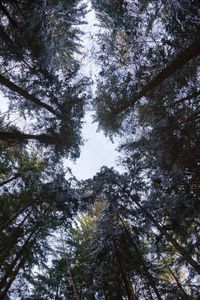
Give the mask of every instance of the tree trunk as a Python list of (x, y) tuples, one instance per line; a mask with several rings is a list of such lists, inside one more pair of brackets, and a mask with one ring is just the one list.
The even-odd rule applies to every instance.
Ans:
[(132, 236), (129, 230), (122, 217), (119, 214), (119, 218), (122, 223), (123, 226), (128, 236), (128, 237), (132, 244), (141, 263), (143, 267), (144, 271), (143, 270), (139, 270), (139, 271), (145, 281), (145, 275), (149, 282), (149, 283), (153, 289), (156, 295), (158, 300), (162, 300), (161, 296), (155, 284), (155, 279), (150, 273), (143, 257), (142, 252), (141, 254), (135, 242), (134, 241)]
[(118, 184), (124, 193), (141, 209), (141, 211), (146, 218), (150, 220), (153, 225), (162, 233), (162, 235), (166, 237), (166, 238), (174, 247), (183, 257), (188, 264), (193, 267), (194, 270), (199, 274), (200, 274), (200, 266), (197, 261), (194, 260), (187, 251), (187, 250), (178, 243), (159, 223), (144, 206), (141, 205), (137, 199), (137, 197), (132, 196), (127, 190), (123, 188)]
[(9, 241), (7, 242), (5, 247), (2, 252), (0, 258), (0, 265), (3, 265), (4, 262), (7, 257), (9, 257), (11, 251), (13, 247), (17, 242), (19, 238), (23, 235), (24, 235), (23, 225), (26, 221), (34, 209), (36, 205), (34, 205), (27, 214), (18, 226), (14, 233), (9, 237)]
[(0, 182), (0, 187), (1, 187), (7, 184), (20, 177), (22, 175), (18, 173), (17, 174), (10, 178), (6, 180)]
[[(4, 29), (0, 24), (0, 35), (3, 40), (6, 44), (11, 50), (12, 51), (15, 53), (17, 53), (18, 52), (12, 40), (11, 39), (4, 30)], [(18, 56), (21, 58), (19, 59), (24, 59), (21, 57), (22, 56), (18, 54)]]
[[(17, 254), (15, 258), (9, 266), (7, 270), (6, 271), (5, 275), (3, 277), (0, 282), (0, 290), (2, 291), (6, 291), (7, 294), (8, 289), (7, 287), (10, 281), (10, 279), (11, 279), (15, 280), (13, 279), (13, 275), (14, 273), (16, 278), (16, 272), (14, 268), (16, 267), (18, 270), (18, 265), (20, 264), (21, 266), (21, 263), (19, 263), (17, 262), (22, 260), (20, 260), (25, 254), (27, 249), (30, 244), (30, 241), (32, 237), (35, 233), (35, 230), (32, 230), (32, 231), (29, 235), (24, 244)], [(3, 294), (0, 294), (0, 300), (1, 300), (1, 295)]]
[(113, 241), (114, 246), (115, 250), (115, 251), (120, 268), (120, 269), (122, 276), (126, 292), (128, 299), (129, 300), (138, 300), (138, 298), (135, 294), (133, 290), (132, 283), (131, 284), (130, 280), (127, 275), (125, 270), (124, 269), (120, 253), (119, 252), (117, 249), (117, 247), (114, 240)]
[(25, 99), (38, 106), (43, 108), (56, 116), (60, 118), (61, 116), (49, 105), (41, 101), (34, 96), (28, 93), (28, 92), (6, 78), (2, 75), (0, 73), (0, 84), (7, 87), (7, 88), (13, 92), (14, 92), (21, 96)]
[(168, 106), (166, 107), (170, 107), (184, 102), (188, 100), (190, 100), (199, 96), (200, 96), (200, 91), (197, 91), (193, 93), (188, 95), (187, 96), (180, 99), (174, 100), (176, 101), (172, 104), (171, 104)]
[(63, 257), (66, 263), (65, 268), (66, 273), (68, 273), (70, 278), (71, 283), (73, 290), (74, 296), (76, 300), (80, 300), (80, 299), (77, 289), (76, 285), (74, 281), (73, 275), (71, 269), (70, 262), (69, 264), (68, 254), (67, 254), (64, 240), (63, 235), (61, 230), (60, 234), (62, 243), (63, 255)]
[(43, 213), (41, 215), (38, 221), (36, 221), (36, 222), (31, 230), (30, 234), (29, 234), (20, 250), (18, 252), (15, 257), (11, 263), (8, 267), (3, 277), (0, 282), (0, 300), (2, 300), (4, 296), (5, 296), (11, 285), (15, 279), (19, 271), (23, 266), (27, 258), (27, 254), (29, 254), (29, 250), (34, 244), (36, 240), (37, 235), (40, 229), (40, 225), (41, 221), (45, 218), (45, 216), (49, 209), (45, 209)]
[(114, 114), (118, 114), (132, 106), (136, 103), (136, 101), (145, 96), (151, 91), (153, 90), (161, 84), (164, 80), (168, 78), (175, 73), (188, 62), (194, 58), (200, 55), (200, 40), (195, 40), (189, 47), (181, 51), (172, 62), (167, 65), (164, 69), (153, 78), (150, 82), (143, 86), (143, 87), (139, 92), (135, 94), (129, 102), (120, 103), (118, 104), (116, 109), (114, 109)]
[(74, 280), (71, 269), (68, 258), (66, 251), (64, 253), (64, 257), (66, 261), (67, 265), (67, 269), (70, 279), (73, 289), (74, 295), (76, 300), (80, 300), (79, 297), (76, 286)]
[(59, 281), (56, 288), (56, 292), (54, 300), (59, 300), (59, 291), (60, 283)]
[(23, 257), (22, 257), (15, 270), (13, 271), (11, 276), (6, 284), (5, 288), (0, 292), (0, 300), (4, 300), (6, 295), (7, 295), (7, 293), (16, 277), (19, 271), (24, 264), (26, 260), (25, 256)]
[(51, 145), (49, 144), (54, 144), (59, 143), (59, 141), (58, 137), (56, 137), (44, 134), (35, 134), (37, 135), (31, 134), (21, 133), (20, 131), (16, 130), (17, 131), (9, 132), (0, 132), (0, 140), (2, 140), (6, 142), (16, 141), (17, 143), (21, 143), (26, 141), (29, 140), (36, 140), (41, 143)]
[(152, 295), (151, 289), (149, 285), (149, 283), (148, 285), (145, 281), (144, 284), (144, 285), (146, 289), (147, 293), (149, 297), (149, 300), (154, 300), (153, 296)]
[(172, 276), (177, 284), (177, 285), (182, 292), (186, 298), (187, 300), (188, 298), (188, 296), (183, 287), (179, 281), (177, 277), (171, 269), (171, 268), (168, 267), (169, 272)]
[(33, 205), (32, 209), (31, 208), (31, 212), (33, 208), (41, 201), (39, 200), (33, 200), (31, 201), (17, 211), (12, 214), (9, 219), (0, 223), (0, 231), (4, 230), (6, 227), (10, 225), (13, 220), (14, 220), (28, 208)]
[(9, 13), (5, 6), (3, 6), (3, 5), (0, 1), (0, 10), (5, 14), (9, 21), (12, 25), (14, 29), (18, 28), (20, 31), (20, 26), (15, 19), (13, 19), (11, 15)]
[(11, 251), (16, 244), (19, 239), (19, 238), (23, 236), (23, 231), (22, 227), (19, 226), (16, 230), (15, 228), (14, 234), (13, 232), (12, 235), (7, 238), (6, 237), (4, 241), (5, 243), (5, 248), (4, 246), (3, 251), (0, 252), (0, 266), (3, 266), (5, 262), (5, 261), (9, 256), (11, 252)]

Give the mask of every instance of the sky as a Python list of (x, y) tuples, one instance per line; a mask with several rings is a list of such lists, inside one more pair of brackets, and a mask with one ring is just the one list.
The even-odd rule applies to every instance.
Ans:
[(82, 133), (83, 137), (86, 141), (84, 145), (81, 149), (81, 153), (80, 158), (73, 162), (66, 159), (65, 166), (71, 169), (73, 174), (79, 179), (86, 179), (90, 178), (95, 175), (98, 170), (104, 165), (109, 167), (113, 167), (117, 168), (117, 158), (120, 154), (115, 150), (117, 146), (116, 143), (112, 143), (109, 139), (104, 136), (102, 132), (96, 132), (97, 128), (96, 124), (92, 123), (92, 117), (89, 115), (87, 115), (86, 118)]
[[(117, 167), (117, 158), (119, 154), (116, 150), (117, 144), (111, 142), (109, 138), (105, 137), (102, 132), (97, 132), (97, 124), (92, 122), (92, 116), (87, 112), (86, 115), (82, 131), (82, 135), (85, 142), (81, 149), (81, 153), (80, 157), (76, 161), (66, 160), (65, 159), (64, 166), (70, 168), (72, 172), (77, 178), (77, 179), (82, 180), (90, 178), (95, 175), (98, 170), (104, 165), (110, 167)], [(0, 113), (7, 111), (8, 107), (8, 103), (6, 98), (0, 92)], [(16, 121), (16, 124), (20, 125), (19, 122)]]
[[(97, 123), (93, 123), (92, 114), (95, 114), (91, 112), (86, 112), (86, 114), (82, 131), (82, 135), (85, 142), (81, 148), (81, 152), (80, 157), (76, 161), (66, 160), (64, 162), (64, 166), (70, 168), (73, 174), (77, 179), (82, 180), (90, 178), (96, 174), (102, 166), (115, 167), (117, 170), (117, 158), (120, 154), (116, 151), (117, 143), (112, 143), (109, 138), (104, 136), (103, 132), (97, 132)], [(85, 54), (85, 58), (83, 62), (82, 67), (81, 73), (91, 78), (95, 81), (95, 79), (98, 73), (98, 67), (94, 61), (92, 57), (92, 52), (95, 51), (96, 46), (94, 36), (99, 30), (97, 21), (93, 9), (87, 14), (86, 19), (88, 24), (83, 25), (81, 29), (86, 33), (83, 40), (83, 51)], [(1, 92), (0, 94), (0, 112), (6, 111), (8, 107), (7, 101)], [(21, 121), (15, 122), (20, 125), (18, 122)], [(95, 91), (95, 84), (94, 89)]]
[[(84, 145), (81, 149), (81, 153), (80, 158), (74, 162), (67, 160), (64, 165), (71, 168), (73, 174), (79, 179), (86, 179), (90, 178), (95, 175), (98, 170), (104, 165), (109, 167), (113, 167), (117, 168), (117, 158), (120, 154), (116, 151), (117, 143), (112, 143), (109, 138), (104, 136), (103, 132), (97, 132), (97, 123), (93, 123), (92, 112), (86, 112), (85, 123), (83, 127), (82, 134), (85, 141)], [(95, 16), (94, 10), (89, 7), (90, 11), (87, 13), (86, 18), (87, 24), (81, 26), (80, 29), (85, 32), (82, 42), (83, 47), (84, 47), (83, 51), (85, 54), (85, 58), (82, 63), (82, 74), (87, 76), (94, 80), (94, 83), (98, 73), (99, 69), (97, 65), (94, 60), (93, 53), (96, 49), (97, 45), (95, 42), (95, 35), (100, 29), (98, 26), (98, 22)], [(95, 83), (93, 89), (95, 95)]]

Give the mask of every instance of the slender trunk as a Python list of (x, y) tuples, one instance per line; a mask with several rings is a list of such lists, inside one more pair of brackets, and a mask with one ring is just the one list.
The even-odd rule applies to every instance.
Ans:
[[(5, 274), (1, 280), (0, 283), (0, 290), (7, 290), (7, 285), (11, 277), (12, 279), (13, 277), (13, 273), (15, 273), (16, 272), (12, 270), (16, 267), (14, 266), (18, 266), (18, 261), (22, 258), (20, 257), (24, 257), (24, 255), (27, 249), (30, 244), (30, 241), (34, 234), (35, 234), (35, 230), (32, 230), (28, 237), (27, 238), (24, 244), (17, 254), (15, 258), (12, 262), (7, 269)], [(1, 297), (1, 293), (0, 295)]]
[(60, 283), (59, 281), (56, 288), (56, 292), (54, 300), (59, 300), (59, 291)]
[(151, 289), (149, 285), (150, 284), (147, 284), (144, 280), (144, 285), (150, 300), (154, 300), (153, 296), (152, 295)]
[[(23, 174), (19, 172), (17, 173), (10, 178), (1, 182), (0, 183), (0, 187), (5, 185), (20, 177), (23, 177)], [(28, 169), (24, 170), (25, 173), (29, 171), (35, 171), (31, 168), (26, 168)]]
[(4, 298), (2, 297), (5, 296), (11, 285), (15, 279), (19, 271), (23, 266), (26, 261), (28, 252), (34, 244), (36, 240), (37, 235), (40, 229), (41, 220), (45, 219), (46, 214), (48, 211), (48, 209), (45, 209), (43, 213), (40, 217), (38, 221), (36, 221), (36, 222), (31, 230), (30, 234), (29, 234), (20, 250), (19, 250), (11, 264), (8, 267), (3, 277), (0, 282), (0, 291), (2, 291), (2, 293), (0, 293), (0, 300)]
[(18, 28), (20, 31), (20, 26), (16, 20), (12, 18), (12, 17), (9, 13), (5, 6), (3, 6), (3, 5), (0, 1), (0, 10), (5, 14), (9, 21), (12, 25), (14, 29)]
[(66, 273), (70, 274), (69, 275), (73, 290), (74, 294), (76, 300), (80, 300), (77, 290), (74, 280), (71, 270), (71, 267), (68, 259), (68, 255), (66, 251), (64, 240), (63, 236), (62, 231), (60, 233), (61, 237), (63, 252), (63, 257), (66, 262)]
[(170, 107), (184, 102), (188, 100), (190, 100), (199, 96), (200, 96), (200, 91), (197, 91), (189, 95), (187, 95), (187, 96), (177, 100), (174, 100), (176, 101), (172, 104), (171, 104), (168, 106), (166, 107)]
[(0, 75), (0, 84), (7, 87), (7, 88), (13, 92), (14, 92), (21, 96), (25, 99), (38, 106), (43, 108), (56, 116), (60, 118), (61, 116), (49, 105), (41, 101), (34, 96), (30, 94), (25, 90), (9, 80), (10, 79), (5, 78), (1, 73)]
[(22, 257), (15, 270), (13, 271), (11, 276), (6, 284), (5, 288), (0, 292), (0, 300), (4, 300), (6, 295), (7, 295), (7, 293), (16, 277), (19, 271), (24, 264), (26, 260), (26, 256)]
[(183, 287), (179, 281), (178, 278), (171, 269), (171, 268), (168, 267), (169, 272), (172, 276), (177, 284), (177, 285), (182, 292), (186, 298), (187, 300), (188, 296)]
[(70, 277), (70, 279), (73, 289), (74, 295), (76, 300), (79, 300), (79, 296), (76, 288), (74, 280), (71, 269), (68, 258), (66, 251), (65, 250), (64, 256), (65, 254), (65, 261), (66, 259), (68, 273)]
[(1, 187), (7, 184), (20, 177), (21, 175), (22, 174), (18, 173), (17, 174), (10, 178), (4, 181), (0, 182), (0, 187)]
[(11, 215), (9, 219), (5, 221), (1, 222), (0, 223), (0, 233), (3, 230), (15, 220), (18, 216), (24, 212), (25, 212), (26, 209), (33, 205), (33, 209), (40, 201), (41, 200), (33, 200), (31, 201), (17, 211)]
[(156, 295), (158, 300), (162, 300), (162, 298), (155, 284), (155, 279), (151, 274), (149, 271), (148, 267), (147, 267), (144, 259), (143, 256), (139, 250), (135, 242), (134, 241), (132, 236), (127, 225), (125, 223), (122, 217), (119, 214), (119, 218), (122, 223), (123, 226), (126, 232), (128, 237), (132, 244), (141, 263), (143, 267), (143, 270), (140, 270), (140, 272), (144, 280), (145, 280), (145, 275), (149, 282), (149, 283), (153, 289)]
[[(7, 34), (2, 26), (0, 24), (0, 36), (2, 39), (11, 50), (12, 51), (15, 53), (18, 52), (12, 40)], [(21, 55), (18, 54), (18, 55), (20, 58), (21, 59), (22, 59)]]
[(200, 40), (195, 40), (189, 47), (181, 51), (172, 62), (167, 65), (164, 69), (153, 78), (150, 82), (143, 86), (143, 87), (139, 92), (135, 94), (129, 102), (119, 103), (117, 108), (114, 111), (115, 114), (118, 114), (132, 106), (141, 98), (146, 95), (160, 85), (164, 80), (168, 78), (175, 73), (188, 62), (194, 58), (200, 55)]
[(9, 238), (9, 240), (6, 244), (6, 246), (3, 250), (1, 255), (0, 256), (0, 265), (4, 265), (3, 264), (5, 260), (10, 254), (11, 251), (13, 247), (17, 242), (20, 237), (20, 236), (24, 235), (23, 226), (23, 225), (26, 221), (34, 209), (36, 205), (34, 205), (30, 210), (26, 216), (24, 218), (19, 225), (17, 229), (17, 234), (16, 232), (13, 237), (13, 233)]
[(117, 246), (114, 240), (113, 241), (114, 247), (120, 269), (120, 270), (123, 280), (126, 292), (128, 299), (129, 300), (138, 300), (138, 298), (135, 294), (133, 290), (132, 283), (131, 284), (130, 280), (127, 275), (125, 270), (124, 269), (120, 253), (119, 252), (117, 249)]
[(6, 142), (15, 141), (18, 143), (20, 143), (24, 142), (28, 140), (35, 140), (41, 143), (50, 145), (51, 144), (55, 144), (60, 142), (58, 137), (44, 134), (35, 134), (37, 135), (32, 134), (20, 133), (22, 132), (15, 130), (17, 131), (9, 132), (0, 132), (0, 140), (2, 140)]
[(124, 193), (138, 206), (145, 217), (150, 220), (153, 225), (160, 231), (162, 235), (166, 237), (166, 238), (174, 247), (183, 257), (188, 264), (199, 274), (200, 274), (200, 267), (199, 263), (192, 258), (185, 248), (180, 245), (159, 223), (146, 208), (142, 205), (140, 203), (137, 199), (137, 197), (132, 196), (129, 192), (118, 184)]
[(5, 262), (6, 258), (8, 258), (15, 244), (16, 244), (20, 237), (22, 237), (23, 233), (23, 231), (21, 227), (17, 228), (13, 234), (6, 239), (5, 240), (5, 246), (1, 252), (0, 255), (0, 266), (3, 266)]

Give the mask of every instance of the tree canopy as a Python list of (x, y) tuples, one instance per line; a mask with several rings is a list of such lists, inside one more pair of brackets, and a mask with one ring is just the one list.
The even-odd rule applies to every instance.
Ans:
[[(0, 87), (6, 109), (0, 112), (0, 300), (12, 299), (35, 300), (155, 300), (196, 300), (200, 298), (200, 139), (200, 6), (197, 0), (156, 1), (150, 0), (143, 1), (78, 0), (14, 1), (10, 0), (0, 2)], [(123, 171), (103, 166), (92, 179), (79, 181), (65, 165), (66, 159), (78, 159), (83, 144), (82, 127), (85, 114), (92, 110), (100, 131), (111, 138), (118, 137), (119, 163)], [(96, 74), (95, 80), (86, 76), (83, 67), (84, 56), (83, 41), (87, 33), (82, 29), (87, 22), (87, 15), (90, 9), (95, 12), (98, 29), (94, 37), (97, 46), (91, 57)]]

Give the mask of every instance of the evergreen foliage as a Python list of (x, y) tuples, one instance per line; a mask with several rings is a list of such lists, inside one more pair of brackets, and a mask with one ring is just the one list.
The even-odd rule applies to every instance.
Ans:
[[(0, 300), (10, 299), (37, 300), (126, 300), (198, 300), (200, 296), (200, 170), (200, 88), (199, 84), (200, 40), (200, 8), (199, 1), (180, 0), (172, 1), (91, 0), (92, 8), (95, 12), (101, 29), (97, 35), (98, 47), (94, 58), (99, 65), (95, 95), (91, 101), (90, 79), (82, 75), (82, 39), (85, 35), (80, 29), (84, 23), (88, 5), (87, 1), (73, 0), (68, 1), (40, 0), (35, 1), (3, 0), (0, 4), (0, 88), (8, 103), (8, 110), (0, 114)], [(112, 168), (104, 167), (91, 179), (79, 182), (62, 163), (67, 158), (78, 159), (83, 139), (80, 133), (88, 102), (93, 108), (99, 128), (112, 138), (117, 134), (120, 139), (120, 164), (124, 170), (121, 174)]]

